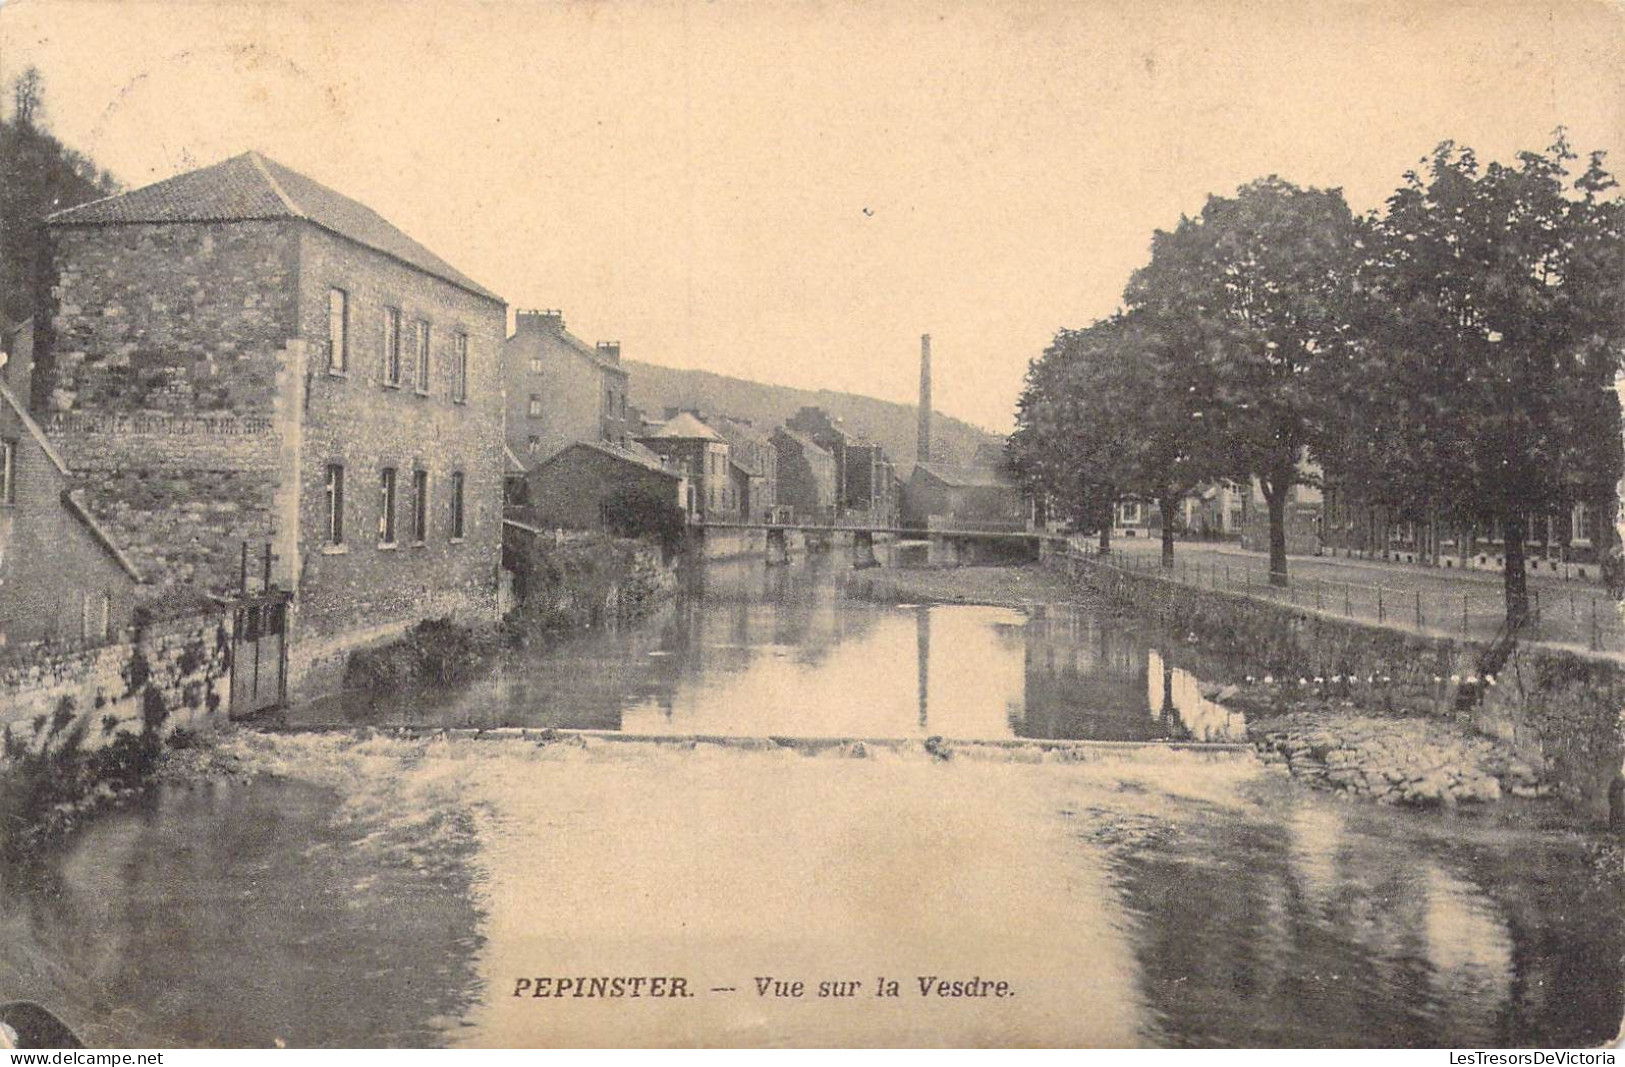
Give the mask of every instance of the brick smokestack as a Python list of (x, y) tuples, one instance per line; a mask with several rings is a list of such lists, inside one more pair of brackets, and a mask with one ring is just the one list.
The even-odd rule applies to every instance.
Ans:
[(924, 334), (921, 338), (921, 352), (917, 442), (917, 461), (922, 462), (931, 462), (931, 422), (932, 402), (931, 349), (930, 334)]

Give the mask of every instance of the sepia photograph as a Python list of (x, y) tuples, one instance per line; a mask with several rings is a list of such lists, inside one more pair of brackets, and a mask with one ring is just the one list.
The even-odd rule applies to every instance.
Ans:
[(0, 0), (0, 1047), (16, 1065), (45, 1050), (707, 1048), (1409, 1049), (1448, 1063), (1614, 1064), (1625, 1024), (1625, 1), (1565, 0)]

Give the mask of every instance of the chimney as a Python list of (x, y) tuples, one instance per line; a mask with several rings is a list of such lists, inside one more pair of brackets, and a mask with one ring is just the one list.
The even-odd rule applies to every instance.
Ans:
[(924, 334), (921, 338), (920, 388), (918, 412), (917, 447), (917, 461), (924, 463), (931, 461), (931, 422), (932, 400), (931, 359), (930, 334)]
[(599, 341), (595, 344), (599, 355), (615, 363), (620, 363), (620, 341)]
[(516, 310), (515, 328), (516, 334), (535, 333), (561, 333), (564, 329), (563, 311), (554, 309), (528, 310)]

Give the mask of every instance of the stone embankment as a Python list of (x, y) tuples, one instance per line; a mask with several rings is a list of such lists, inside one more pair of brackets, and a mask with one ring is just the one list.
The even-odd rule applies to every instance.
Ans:
[(1553, 790), (1532, 765), (1517, 758), (1507, 746), (1449, 721), (1413, 717), (1375, 716), (1344, 709), (1337, 711), (1302, 711), (1250, 721), (1247, 734), (1265, 762), (1284, 766), (1294, 778), (1314, 787), (1342, 792), (1388, 804), (1447, 807), (1497, 801), (1508, 795), (1529, 798), (1550, 796)]

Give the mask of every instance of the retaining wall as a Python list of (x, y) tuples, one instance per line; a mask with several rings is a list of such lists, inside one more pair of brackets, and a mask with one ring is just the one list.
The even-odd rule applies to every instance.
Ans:
[(86, 722), (85, 747), (97, 748), (122, 732), (141, 733), (146, 712), (154, 700), (162, 700), (165, 734), (179, 726), (191, 729), (227, 720), (230, 677), (230, 645), (227, 616), (209, 615), (151, 625), (128, 636), (128, 640), (87, 648), (42, 646), (25, 653), (13, 653), (0, 663), (0, 726), (15, 739), (35, 746), (51, 728), (52, 718), (63, 711)]
[(1455, 717), (1481, 732), (1509, 743), (1520, 758), (1541, 769), (1561, 797), (1591, 818), (1607, 820), (1609, 787), (1625, 766), (1625, 666), (1603, 657), (1591, 657), (1537, 645), (1520, 644), (1477, 702), (1458, 711), (1457, 696), (1464, 679), (1477, 677), (1484, 644), (1441, 636), (1424, 636), (1223, 591), (1196, 588), (1151, 575), (1124, 572), (1076, 556), (1054, 556), (1049, 564), (1067, 568), (1088, 592), (1169, 632), (1174, 657), (1199, 660), (1194, 669), (1210, 680), (1241, 684), (1251, 704), (1267, 699), (1271, 689), (1286, 696), (1316, 692), (1354, 701), (1361, 709)]

